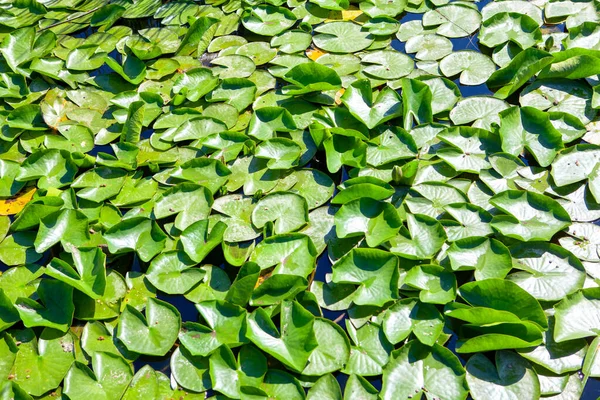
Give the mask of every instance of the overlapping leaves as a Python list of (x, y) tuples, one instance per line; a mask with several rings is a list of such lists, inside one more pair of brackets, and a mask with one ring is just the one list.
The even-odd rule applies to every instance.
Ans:
[[(599, 9), (596, 2), (482, 2), (401, 0), (215, 1), (17, 1), (0, 3), (0, 341), (0, 392), (7, 398), (55, 397), (113, 399), (206, 398), (206, 391), (232, 399), (395, 399), (420, 397), (458, 399), (581, 397), (585, 383), (599, 376), (600, 264), (600, 160)], [(162, 361), (162, 372), (147, 364)]]

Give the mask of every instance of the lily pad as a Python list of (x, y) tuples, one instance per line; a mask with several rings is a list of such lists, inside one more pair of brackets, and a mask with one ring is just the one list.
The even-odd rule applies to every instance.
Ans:
[(477, 10), (469, 6), (461, 4), (447, 4), (429, 11), (423, 15), (423, 26), (426, 28), (433, 26), (437, 26), (436, 33), (443, 36), (451, 38), (464, 37), (469, 35), (476, 31), (479, 27), (481, 22), (481, 15)]
[(241, 20), (245, 28), (254, 33), (266, 36), (276, 36), (292, 26), (295, 22), (296, 18), (292, 12), (285, 8), (268, 5), (259, 5), (246, 10)]
[(351, 84), (341, 97), (342, 102), (348, 107), (350, 113), (366, 125), (370, 129), (371, 129), (384, 122), (401, 115), (400, 100), (396, 92), (388, 88), (384, 88), (381, 92), (378, 93), (376, 99), (373, 99), (373, 94), (369, 80), (358, 80)]
[(264, 310), (260, 308), (248, 316), (248, 324), (247, 337), (258, 347), (291, 368), (299, 371), (303, 370), (312, 351), (317, 347), (317, 343), (314, 331), (314, 316), (296, 302), (284, 301), (281, 307), (281, 328), (278, 330)]
[(464, 85), (477, 85), (485, 83), (495, 71), (495, 65), (489, 57), (477, 52), (464, 50), (451, 53), (440, 61), (440, 69), (445, 76), (450, 77), (460, 74), (460, 83)]
[(53, 329), (45, 328), (38, 338), (32, 329), (13, 331), (11, 335), (13, 340), (20, 343), (18, 351), (10, 372), (14, 376), (14, 380), (23, 390), (36, 396), (41, 396), (46, 392), (57, 388), (69, 370), (75, 359), (75, 339), (70, 332), (62, 333)]
[(336, 233), (341, 238), (365, 235), (366, 241), (370, 246), (375, 247), (395, 236), (402, 224), (399, 216), (396, 210), (391, 204), (369, 198), (360, 198), (344, 204), (336, 214), (335, 219)]
[(470, 359), (466, 366), (467, 373), (466, 378), (470, 388), (474, 399), (485, 399), (491, 396), (524, 396), (532, 398), (538, 398), (540, 393), (540, 386), (536, 374), (533, 370), (528, 362), (516, 354), (508, 351), (496, 352), (495, 365), (482, 354), (477, 354)]
[[(252, 222), (256, 228), (262, 228), (268, 223), (273, 223), (274, 232), (278, 234), (285, 233), (297, 230), (308, 222), (308, 209), (306, 201), (303, 197), (293, 193), (274, 193), (266, 196), (257, 203), (252, 213)], [(292, 209), (294, 212), (290, 213), (290, 206), (293, 204)]]
[[(99, 399), (109, 399), (122, 396), (129, 383), (132, 378), (133, 374), (128, 363), (120, 357), (113, 354), (99, 352), (94, 354), (92, 360), (93, 372), (85, 365), (78, 362), (74, 363), (69, 372), (65, 378), (65, 387), (64, 392), (72, 399), (84, 398), (88, 396), (92, 396)], [(95, 388), (90, 392), (90, 387)]]
[[(433, 396), (447, 396), (454, 399), (466, 399), (468, 392), (465, 372), (457, 357), (448, 350), (436, 344), (431, 348), (416, 341), (410, 341), (401, 348), (392, 353), (390, 363), (384, 368), (383, 377), (383, 385), (381, 393), (381, 399), (405, 398), (416, 395), (420, 395), (424, 392), (429, 393)], [(431, 374), (430, 370), (434, 370), (436, 374)]]
[(548, 301), (555, 301), (563, 299), (567, 295), (575, 292), (583, 287), (585, 276), (585, 271), (579, 260), (559, 246), (552, 244), (532, 244), (525, 245), (518, 245), (510, 248), (513, 259), (513, 266), (522, 271), (511, 274), (506, 278), (516, 283), (539, 300)]
[(497, 215), (492, 221), (492, 227), (506, 236), (525, 241), (538, 240), (544, 240), (549, 241), (556, 232), (570, 225), (571, 221), (569, 216), (559, 203), (547, 196), (525, 191), (509, 190), (498, 194), (490, 199), (491, 204), (509, 215)]
[(176, 340), (181, 323), (181, 316), (175, 307), (163, 301), (151, 298), (148, 298), (144, 316), (141, 312), (128, 305), (120, 316), (117, 332), (117, 336), (130, 351), (144, 354), (161, 356), (165, 354), (169, 351)]
[(353, 297), (353, 301), (357, 304), (368, 305), (382, 306), (386, 303), (398, 298), (398, 259), (394, 255), (378, 249), (353, 249), (333, 265), (333, 273), (332, 282), (337, 283), (352, 284), (359, 285)]
[(322, 25), (315, 29), (316, 34), (313, 38), (314, 44), (319, 48), (325, 51), (335, 53), (354, 53), (369, 47), (373, 42), (374, 38), (370, 35), (368, 31), (362, 29), (360, 25), (350, 22), (334, 22)]

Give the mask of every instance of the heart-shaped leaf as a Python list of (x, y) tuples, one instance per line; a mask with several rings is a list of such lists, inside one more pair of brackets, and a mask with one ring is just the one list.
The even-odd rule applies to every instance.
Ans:
[(495, 365), (488, 358), (481, 354), (477, 354), (470, 358), (466, 366), (467, 373), (466, 378), (470, 388), (472, 396), (475, 400), (493, 397), (513, 396), (518, 397), (539, 398), (540, 392), (540, 385), (536, 374), (533, 370), (528, 362), (513, 352), (505, 351), (498, 351), (495, 357)]
[(382, 326), (386, 336), (391, 343), (396, 344), (406, 339), (413, 332), (418, 340), (425, 345), (431, 346), (435, 343), (442, 332), (444, 324), (443, 318), (440, 312), (433, 306), (413, 298), (398, 301), (388, 309), (385, 313)]
[(199, 302), (196, 306), (208, 326), (206, 326), (196, 323), (185, 323), (182, 330), (179, 334), (179, 339), (186, 349), (194, 356), (207, 356), (222, 345), (226, 345), (232, 347), (237, 347), (246, 342), (246, 312), (238, 306), (222, 301), (212, 301)]
[(336, 214), (335, 219), (336, 232), (338, 237), (342, 238), (365, 235), (366, 241), (370, 246), (375, 247), (392, 238), (398, 231), (402, 225), (401, 220), (396, 209), (390, 203), (374, 200), (370, 198), (360, 198), (344, 204)]
[(314, 269), (317, 254), (314, 245), (309, 237), (300, 233), (292, 233), (272, 236), (265, 239), (258, 244), (250, 257), (250, 261), (256, 263), (262, 270), (273, 268), (272, 274), (277, 274), (298, 275), (306, 278)]
[(359, 285), (353, 297), (353, 301), (358, 304), (381, 306), (388, 302), (398, 298), (398, 258), (392, 254), (379, 249), (367, 249), (357, 248), (352, 250), (334, 264), (332, 281), (336, 283), (354, 284)]
[(575, 292), (583, 287), (585, 276), (585, 270), (579, 260), (566, 250), (557, 245), (545, 243), (529, 243), (511, 247), (511, 254), (513, 258), (513, 267), (522, 271), (511, 274), (506, 278), (516, 283), (539, 300), (548, 301), (557, 301), (562, 299), (567, 295)]
[(387, 400), (412, 396), (419, 396), (425, 393), (432, 396), (456, 399), (466, 399), (468, 392), (467, 382), (465, 378), (465, 372), (458, 359), (452, 352), (439, 345), (435, 344), (431, 348), (416, 341), (411, 341), (392, 353), (390, 362), (383, 370), (383, 385), (380, 398)]
[(147, 271), (146, 278), (158, 289), (168, 294), (182, 294), (187, 292), (201, 281), (205, 275), (205, 271), (199, 268), (194, 268), (195, 262), (188, 258), (185, 253), (178, 251), (171, 251), (162, 253), (153, 259)]
[(73, 247), (70, 249), (74, 266), (68, 262), (58, 258), (54, 258), (50, 263), (45, 271), (48, 275), (66, 283), (81, 291), (90, 297), (96, 299), (100, 298), (104, 293), (106, 285), (106, 272), (105, 267), (106, 257), (102, 251), (98, 248), (77, 248)]
[(141, 217), (135, 217), (123, 221), (113, 226), (105, 232), (104, 237), (111, 253), (122, 253), (135, 251), (143, 261), (149, 261), (155, 256), (162, 251), (165, 245), (166, 235), (155, 222), (147, 218)]
[(370, 129), (391, 119), (398, 117), (402, 114), (401, 103), (399, 96), (392, 90), (388, 88), (384, 88), (381, 92), (378, 93), (376, 99), (374, 99), (373, 92), (369, 81), (365, 79), (353, 82), (346, 90), (340, 99), (344, 104), (350, 110), (351, 114), (362, 122)]
[(37, 287), (36, 291), (39, 302), (30, 298), (20, 297), (16, 299), (15, 306), (23, 322), (26, 327), (44, 326), (56, 329), (65, 332), (68, 330), (72, 321), (74, 311), (73, 298), (73, 288), (67, 284), (62, 282), (43, 278)]
[(301, 196), (297, 194), (289, 192), (281, 192), (267, 195), (258, 201), (252, 213), (252, 222), (255, 227), (259, 229), (264, 227), (268, 222), (273, 224), (274, 233), (281, 234), (298, 230), (308, 222), (308, 207), (305, 199)]
[(144, 317), (141, 312), (128, 305), (120, 316), (117, 332), (117, 337), (121, 340), (128, 350), (142, 354), (162, 356), (168, 352), (176, 341), (179, 331), (181, 323), (181, 317), (177, 309), (168, 303), (156, 299), (148, 298)]
[(436, 220), (428, 216), (420, 214), (407, 214), (407, 225), (408, 229), (402, 227), (398, 235), (390, 239), (386, 245), (392, 253), (411, 259), (426, 259), (431, 258), (440, 250), (446, 239), (446, 234), (441, 224)]
[(314, 317), (297, 302), (283, 301), (281, 307), (281, 323), (279, 331), (266, 313), (261, 307), (248, 316), (248, 324), (247, 337), (258, 347), (294, 370), (302, 371), (305, 366), (312, 351), (317, 347), (317, 343), (314, 331)]
[(509, 190), (497, 194), (490, 199), (490, 204), (509, 215), (500, 215), (493, 218), (491, 225), (505, 236), (512, 237), (523, 241), (540, 240), (549, 241), (555, 233), (570, 225), (571, 221), (570, 217), (560, 204), (550, 197), (526, 191)]
[(79, 362), (74, 363), (65, 378), (64, 391), (71, 399), (83, 399), (92, 396), (98, 399), (110, 399), (122, 397), (133, 376), (131, 368), (129, 364), (119, 356), (110, 353), (96, 352), (92, 358), (92, 364), (93, 372), (85, 365)]
[(327, 52), (340, 53), (354, 53), (364, 49), (371, 45), (373, 38), (366, 30), (361, 29), (361, 26), (352, 22), (333, 22), (328, 24), (324, 24), (314, 29), (318, 34), (313, 37), (313, 43), (319, 48)]
[(554, 128), (550, 122), (548, 114), (531, 107), (512, 107), (505, 110), (500, 113), (501, 123), (500, 133), (502, 140), (502, 149), (506, 152), (516, 156), (523, 152), (524, 148), (531, 152), (540, 165), (544, 167), (550, 165), (556, 156), (559, 149), (563, 147), (560, 133)]
[(555, 306), (555, 315), (556, 323), (554, 333), (554, 338), (556, 342), (562, 342), (575, 339), (598, 335), (598, 330), (593, 321), (600, 313), (600, 291), (595, 288), (588, 288), (576, 292), (566, 297)]
[(75, 359), (75, 340), (70, 332), (62, 333), (53, 329), (46, 328), (41, 333), (38, 339), (32, 329), (19, 330), (11, 332), (12, 340), (19, 343), (18, 351), (10, 372), (14, 377), (14, 381), (24, 390), (34, 396), (40, 396), (49, 391), (55, 389), (59, 386)]

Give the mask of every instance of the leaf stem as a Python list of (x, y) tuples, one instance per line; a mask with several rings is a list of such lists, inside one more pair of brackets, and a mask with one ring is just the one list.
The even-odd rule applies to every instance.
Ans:
[(110, 3), (110, 1), (109, 1), (104, 4), (98, 6), (88, 11), (82, 13), (73, 17), (65, 19), (64, 21), (60, 21), (43, 28), (42, 28), (38, 31), (41, 32), (55, 27), (65, 23), (68, 23), (75, 20), (93, 13), (99, 9)]

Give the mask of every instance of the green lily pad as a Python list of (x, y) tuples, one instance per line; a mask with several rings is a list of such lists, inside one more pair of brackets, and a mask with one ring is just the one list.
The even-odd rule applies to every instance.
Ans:
[(241, 19), (243, 26), (250, 31), (260, 35), (269, 36), (276, 36), (289, 28), (295, 23), (296, 19), (295, 15), (288, 9), (281, 7), (277, 7), (270, 5), (260, 5), (247, 9), (244, 13)]
[(492, 197), (489, 202), (508, 215), (499, 215), (494, 217), (491, 223), (493, 227), (506, 236), (515, 238), (523, 241), (540, 240), (550, 241), (554, 234), (570, 225), (571, 221), (567, 213), (558, 202), (547, 196), (525, 191), (509, 190), (500, 193)]
[(472, 306), (477, 307), (487, 307), (496, 310), (510, 312), (523, 321), (530, 321), (545, 330), (548, 326), (546, 318), (537, 300), (531, 295), (514, 283), (506, 280), (493, 278), (464, 284), (459, 289), (459, 295)]
[(289, 54), (297, 53), (297, 52), (306, 50), (310, 45), (312, 41), (312, 36), (308, 33), (304, 32), (300, 30), (293, 30), (282, 33), (278, 36), (272, 38), (270, 44), (273, 47), (277, 47), (278, 51)]
[[(249, 197), (234, 194), (221, 197), (215, 200), (213, 206), (213, 210), (217, 211), (221, 214), (213, 214), (214, 220), (223, 222), (227, 227), (223, 234), (223, 239), (228, 242), (240, 242), (253, 239), (259, 236), (260, 233), (252, 227), (252, 212), (255, 206), (255, 202)], [(185, 248), (186, 242), (184, 238), (183, 243)]]
[(12, 341), (20, 343), (16, 357), (10, 373), (14, 376), (13, 380), (26, 392), (35, 396), (40, 396), (49, 391), (57, 388), (60, 384), (75, 360), (75, 339), (70, 332), (62, 333), (53, 329), (45, 328), (37, 338), (33, 330), (28, 329), (11, 332)]
[(374, 101), (373, 94), (370, 84), (368, 80), (358, 80), (350, 85), (341, 98), (342, 101), (353, 115), (362, 122), (370, 129), (384, 122), (401, 115), (400, 100), (398, 96), (392, 89), (385, 88), (379, 93)]
[(260, 386), (260, 388), (243, 388), (243, 392), (254, 395), (263, 396), (266, 398), (282, 396), (280, 397), (291, 400), (301, 400), (305, 398), (305, 392), (300, 383), (293, 375), (283, 371), (275, 369), (270, 369), (265, 376), (263, 383)]
[(198, 268), (193, 268), (195, 264), (185, 253), (176, 251), (162, 253), (153, 259), (146, 273), (146, 277), (150, 283), (159, 290), (168, 294), (182, 294), (187, 292), (193, 287), (201, 281), (205, 274), (205, 271)]
[[(416, 395), (420, 396), (424, 392), (434, 396), (446, 396), (453, 399), (466, 399), (468, 392), (467, 382), (465, 378), (465, 372), (458, 359), (452, 352), (437, 344), (430, 348), (416, 341), (411, 341), (392, 353), (390, 362), (383, 370), (383, 385), (381, 393), (381, 399), (405, 398)], [(432, 369), (436, 371), (433, 375), (429, 374)]]
[(285, 170), (290, 169), (297, 165), (298, 163), (301, 152), (301, 147), (292, 140), (284, 138), (273, 138), (263, 142), (256, 147), (255, 157), (259, 158), (268, 159), (267, 166), (270, 169), (281, 169)]
[(185, 98), (191, 101), (197, 101), (205, 95), (217, 87), (219, 81), (213, 74), (210, 69), (204, 68), (196, 68), (185, 72), (184, 74), (179, 75), (173, 84), (172, 90), (174, 94), (181, 94), (185, 96)]
[(266, 238), (258, 244), (252, 253), (249, 261), (256, 263), (262, 270), (274, 267), (271, 274), (278, 274), (297, 275), (305, 278), (313, 271), (316, 260), (316, 250), (310, 238), (304, 234), (298, 233), (289, 233), (291, 234), (276, 235)]
[(444, 324), (443, 318), (440, 312), (432, 305), (425, 303), (413, 298), (400, 300), (390, 307), (384, 314), (382, 327), (387, 338), (391, 343), (396, 344), (406, 339), (412, 333), (416, 336), (419, 341), (424, 344), (432, 347), (442, 332)]
[(254, 387), (259, 385), (267, 371), (267, 367), (266, 360), (259, 351), (252, 347), (244, 347), (240, 353), (237, 361), (231, 350), (226, 346), (221, 346), (216, 352), (212, 354), (209, 361), (210, 373), (213, 389), (227, 395), (234, 397), (240, 396), (242, 388), (247, 386)]
[(49, 128), (44, 121), (40, 106), (33, 104), (25, 105), (17, 108), (8, 114), (6, 121), (9, 127), (18, 129), (37, 130), (45, 130)]
[(540, 385), (536, 374), (533, 370), (528, 362), (513, 352), (504, 351), (496, 352), (495, 361), (496, 366), (487, 358), (481, 354), (477, 354), (470, 358), (466, 366), (467, 373), (466, 378), (474, 399), (485, 399), (491, 396), (513, 396), (535, 398), (539, 398), (540, 390)]
[(398, 52), (386, 50), (379, 50), (381, 51), (370, 52), (364, 55), (361, 59), (361, 63), (366, 64), (362, 71), (367, 75), (371, 76), (378, 79), (392, 80), (401, 78), (409, 74), (414, 69), (414, 61), (408, 56)]
[(284, 301), (281, 306), (281, 327), (279, 331), (264, 310), (260, 308), (248, 316), (248, 325), (247, 336), (257, 347), (271, 355), (292, 369), (299, 371), (303, 370), (311, 353), (318, 345), (314, 331), (314, 316), (296, 302)]
[(6, 236), (0, 243), (0, 261), (9, 266), (31, 263), (35, 262), (41, 258), (42, 254), (36, 252), (34, 246), (35, 234), (32, 232), (16, 232), (11, 235)]
[(296, 123), (289, 111), (281, 107), (264, 107), (257, 110), (253, 115), (249, 125), (248, 134), (255, 137), (260, 140), (266, 140), (274, 137), (276, 132), (291, 132), (297, 129)]
[(371, 45), (374, 40), (368, 31), (362, 29), (360, 25), (347, 21), (345, 22), (334, 22), (321, 25), (315, 29), (316, 34), (313, 38), (313, 43), (319, 48), (325, 51), (335, 53), (354, 53), (363, 50)]
[(273, 224), (274, 233), (279, 234), (290, 232), (297, 230), (303, 226), (308, 222), (308, 209), (306, 201), (303, 197), (294, 193), (279, 192), (268, 195), (261, 199), (256, 205), (252, 213), (252, 222), (255, 227), (259, 229), (264, 227), (268, 222)]
[(80, 344), (82, 349), (90, 359), (95, 353), (106, 354), (113, 354), (123, 358), (129, 361), (135, 360), (138, 356), (137, 354), (129, 352), (112, 334), (105, 325), (97, 321), (92, 322), (88, 322), (84, 327), (81, 333), (81, 340)]
[(524, 14), (512, 12), (500, 12), (485, 20), (482, 24), (480, 32), (480, 42), (486, 46), (491, 48), (502, 44), (511, 40), (523, 49), (531, 47), (542, 39), (542, 35), (537, 22), (530, 17)]
[(111, 399), (117, 397), (121, 397), (132, 379), (133, 375), (130, 365), (120, 357), (114, 354), (98, 352), (92, 358), (92, 364), (93, 372), (84, 364), (77, 362), (74, 363), (65, 378), (64, 391), (71, 399), (85, 398), (89, 396), (100, 399)]
[(493, 96), (504, 99), (516, 91), (538, 72), (554, 61), (553, 56), (549, 53), (533, 48), (528, 48), (516, 55), (510, 62), (510, 63), (492, 74), (487, 81), (488, 88), (499, 88)]
[[(154, 215), (156, 219), (162, 219), (177, 214), (174, 224), (176, 228), (183, 231), (196, 221), (204, 219), (208, 217), (213, 200), (211, 191), (205, 187), (191, 183), (186, 182), (173, 187), (165, 191), (156, 201), (154, 207)], [(190, 202), (194, 203), (195, 207), (191, 210), (189, 206)]]
[(348, 360), (350, 349), (350, 344), (342, 328), (328, 319), (316, 318), (314, 325), (315, 335), (318, 345), (310, 354), (307, 367), (302, 372), (303, 375), (314, 376), (324, 375), (342, 368)]
[(117, 332), (117, 336), (122, 343), (126, 346), (128, 350), (142, 354), (162, 356), (168, 352), (176, 341), (179, 331), (181, 323), (181, 316), (175, 307), (163, 301), (149, 298), (146, 305), (145, 316), (140, 312), (131, 306), (127, 306), (120, 317)]
[(491, 278), (498, 278), (503, 279), (512, 268), (512, 263), (511, 254), (506, 246), (496, 239), (488, 239), (481, 237), (472, 237), (459, 240), (453, 243), (447, 251), (452, 270), (475, 270), (475, 279), (480, 280)]
[(419, 265), (410, 269), (406, 275), (404, 282), (407, 289), (413, 289), (420, 290), (419, 294), (419, 298), (423, 303), (441, 304), (445, 304), (454, 300), (456, 296), (456, 279), (454, 275), (444, 270), (442, 267), (434, 265)]
[(450, 112), (450, 118), (456, 125), (464, 125), (472, 122), (474, 127), (486, 129), (490, 129), (492, 123), (500, 124), (500, 120), (498, 113), (510, 107), (508, 104), (502, 100), (491, 97), (477, 96), (474, 96), (461, 99)]
[(339, 238), (343, 238), (364, 235), (368, 244), (372, 247), (376, 247), (382, 243), (393, 238), (401, 227), (402, 223), (397, 211), (391, 204), (369, 198), (360, 198), (344, 204), (336, 214), (335, 219), (336, 232)]
[(341, 87), (342, 82), (336, 71), (324, 65), (317, 63), (302, 63), (292, 68), (282, 77), (293, 85), (283, 87), (282, 91), (284, 94), (293, 95), (305, 94), (313, 92), (336, 90)]
[(398, 298), (398, 259), (394, 255), (378, 249), (361, 249), (357, 248), (352, 250), (334, 264), (332, 281), (336, 283), (353, 284), (358, 286), (352, 300), (357, 304), (381, 306), (388, 302)]
[(378, 397), (378, 391), (364, 378), (359, 375), (350, 375), (346, 383), (346, 386), (344, 392), (344, 398), (349, 399), (354, 398), (362, 400), (376, 400)]
[[(211, 387), (211, 382), (209, 372), (209, 362), (208, 358), (202, 357), (197, 357), (193, 356), (182, 347), (175, 349), (171, 356), (170, 363), (172, 378), (183, 388), (193, 392), (203, 392)], [(200, 395), (205, 397), (205, 394)]]
[(545, 243), (532, 243), (525, 245), (517, 245), (511, 248), (511, 254), (513, 258), (513, 267), (522, 271), (511, 274), (506, 278), (516, 283), (539, 300), (548, 301), (558, 301), (582, 288), (585, 280), (585, 270), (579, 260), (570, 253), (557, 245)]
[(462, 239), (489, 236), (493, 233), (490, 224), (492, 217), (489, 213), (480, 207), (469, 203), (459, 203), (446, 206), (445, 210), (458, 223), (445, 219), (442, 221), (448, 237), (448, 241), (453, 242)]
[(540, 365), (552, 372), (558, 374), (574, 371), (581, 367), (584, 356), (587, 358), (586, 351), (586, 341), (581, 339), (558, 343), (554, 341), (554, 318), (549, 318), (549, 330), (544, 333), (544, 344), (532, 349), (526, 349), (518, 351), (520, 355), (535, 364)]
[(126, 296), (127, 290), (127, 286), (125, 281), (119, 273), (113, 270), (108, 270), (106, 277), (106, 286), (103, 294), (99, 299), (94, 299), (77, 290), (73, 294), (73, 303), (76, 305), (75, 310), (75, 318), (82, 320), (101, 320), (113, 318), (119, 315), (122, 299)]
[(452, 42), (448, 39), (446, 37), (431, 33), (419, 35), (410, 37), (406, 42), (406, 53), (415, 53), (416, 58), (423, 61), (433, 61), (441, 59), (451, 53), (453, 47)]
[(351, 348), (350, 357), (346, 366), (342, 372), (350, 374), (359, 374), (363, 376), (368, 376), (381, 375), (383, 371), (383, 367), (388, 363), (393, 346), (386, 338), (381, 327), (376, 324), (366, 324), (356, 329), (347, 319), (346, 326), (349, 336), (354, 344)]
[(437, 26), (436, 33), (449, 38), (465, 37), (475, 32), (480, 26), (482, 18), (478, 10), (467, 5), (459, 4), (447, 4), (429, 11), (424, 14), (422, 19), (424, 28), (428, 28), (432, 26)]
[(117, 253), (136, 252), (143, 261), (149, 261), (164, 249), (166, 238), (165, 234), (156, 223), (156, 222), (144, 217), (135, 217), (123, 221), (113, 226), (105, 232), (104, 238), (111, 253)]
[(586, 124), (593, 119), (597, 112), (592, 106), (592, 102), (593, 94), (589, 85), (583, 84), (576, 80), (559, 79), (540, 79), (525, 87), (520, 96), (519, 102), (523, 106), (529, 106), (550, 112), (565, 112), (573, 115), (579, 119), (582, 123)]
[(47, 279), (42, 279), (36, 289), (37, 297), (39, 297), (39, 302), (29, 298), (21, 297), (17, 298), (14, 305), (18, 312), (21, 319), (26, 327), (30, 327), (43, 326), (64, 332), (68, 330), (72, 321), (74, 312), (73, 297), (73, 288), (63, 282)]
[(591, 322), (599, 315), (600, 309), (600, 291), (595, 288), (588, 288), (576, 292), (566, 297), (555, 306), (555, 317), (556, 323), (554, 331), (554, 340), (559, 343), (569, 340), (588, 337), (597, 335), (597, 327)]
[(142, 397), (152, 398), (158, 396), (159, 388), (159, 384), (157, 374), (149, 365), (146, 365), (138, 370), (130, 382), (122, 398), (125, 400), (131, 400)]
[(388, 246), (391, 252), (411, 259), (426, 259), (431, 257), (440, 250), (446, 239), (446, 234), (441, 224), (432, 218), (421, 214), (407, 214), (407, 223), (408, 229), (401, 228), (399, 235), (389, 240)]
[(494, 72), (496, 68), (492, 60), (484, 54), (472, 51), (465, 50), (451, 53), (440, 61), (440, 68), (443, 74), (447, 77), (452, 77), (460, 74), (460, 83), (464, 85), (477, 85), (485, 83)]
[(70, 285), (95, 299), (100, 298), (104, 293), (106, 282), (106, 274), (105, 267), (106, 257), (99, 248), (84, 248), (80, 249), (73, 247), (71, 251), (74, 266), (67, 262), (59, 258), (55, 258), (51, 261), (46, 270), (46, 274)]
[(78, 169), (67, 151), (54, 149), (39, 150), (25, 160), (22, 165), (19, 173), (16, 178), (17, 181), (25, 181), (38, 180), (37, 187), (47, 189), (52, 187), (57, 188), (63, 187), (71, 183)]
[(223, 101), (235, 107), (238, 112), (240, 112), (247, 108), (253, 101), (257, 92), (257, 86), (251, 79), (241, 78), (229, 78), (221, 80), (219, 85), (206, 96), (206, 100), (210, 102), (215, 101)]
[(207, 356), (214, 352), (219, 346), (224, 345), (232, 347), (237, 347), (248, 341), (245, 336), (246, 322), (246, 312), (241, 307), (222, 301), (216, 301), (212, 300), (202, 302), (196, 305), (196, 307), (206, 322), (207, 326), (196, 323), (185, 323), (182, 330), (179, 334), (179, 339), (188, 351), (195, 356)]

